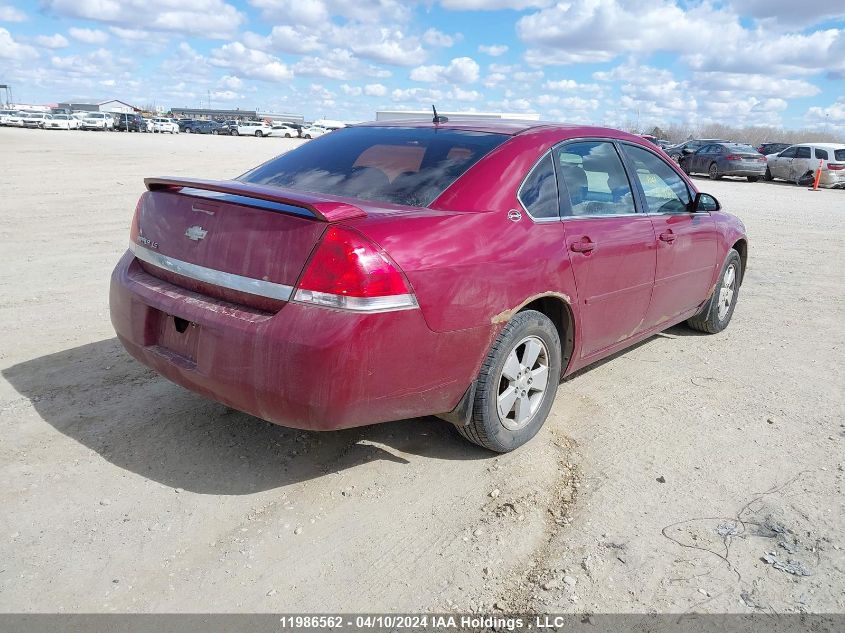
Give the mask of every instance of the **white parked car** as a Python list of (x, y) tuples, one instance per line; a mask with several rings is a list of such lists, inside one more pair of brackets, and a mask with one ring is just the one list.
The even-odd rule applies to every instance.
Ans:
[(282, 123), (273, 123), (272, 128), (274, 135), (281, 136), (287, 138), (295, 138), (299, 136), (299, 132), (297, 129)]
[(307, 139), (316, 138), (325, 134), (332, 130), (321, 126), (313, 125), (302, 129), (302, 136)]
[(52, 118), (52, 115), (45, 113), (37, 112), (39, 113), (28, 113), (26, 117), (23, 120), (24, 127), (29, 128), (43, 128), (46, 122)]
[(269, 136), (273, 134), (273, 128), (264, 122), (258, 121), (239, 121), (236, 126), (231, 126), (231, 133), (235, 135), (247, 135), (259, 137)]
[(114, 122), (110, 114), (99, 112), (87, 112), (82, 119), (82, 129), (89, 130), (94, 130), (109, 131), (113, 130)]
[(154, 124), (152, 120), (153, 119), (143, 118), (142, 116), (142, 119), (146, 125), (146, 132), (150, 133), (154, 132)]
[(179, 129), (178, 124), (172, 119), (162, 117), (152, 118), (153, 129), (152, 131), (156, 133), (162, 133), (179, 134)]
[(816, 172), (821, 161), (821, 173), (819, 186), (830, 188), (845, 188), (845, 144), (837, 143), (802, 143), (790, 147), (779, 153), (767, 156), (767, 170), (764, 177), (768, 180), (781, 179), (797, 183), (798, 179), (808, 171)]
[(66, 130), (79, 129), (81, 126), (81, 122), (79, 119), (67, 114), (53, 114), (50, 119), (46, 120), (43, 125), (43, 129), (61, 129)]
[(15, 116), (17, 112), (13, 110), (7, 110), (3, 109), (5, 110), (0, 110), (0, 125), (9, 125), (9, 119)]

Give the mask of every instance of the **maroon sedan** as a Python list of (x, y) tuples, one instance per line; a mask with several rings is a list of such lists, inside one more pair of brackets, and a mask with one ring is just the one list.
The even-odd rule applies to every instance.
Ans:
[(363, 124), (335, 131), (276, 158), (229, 182), (151, 177), (134, 213), (129, 249), (113, 273), (110, 298), (112, 322), (122, 343), (135, 358), (182, 386), (271, 422), (304, 429), (329, 430), (432, 414), (453, 422), (466, 438), (495, 451), (509, 451), (528, 441), (543, 426), (563, 377), (680, 322), (710, 334), (723, 330), (731, 319), (748, 256), (743, 224), (695, 186), (663, 152), (642, 138), (611, 129), (522, 122), (399, 122)]

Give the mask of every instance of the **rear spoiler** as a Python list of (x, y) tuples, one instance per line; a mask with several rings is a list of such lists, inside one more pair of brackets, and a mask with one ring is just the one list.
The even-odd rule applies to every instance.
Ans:
[(365, 211), (350, 203), (305, 192), (295, 192), (279, 188), (230, 180), (220, 181), (186, 178), (145, 178), (144, 181), (147, 189), (152, 192), (159, 191), (175, 191), (184, 188), (195, 189), (241, 197), (281, 205), (296, 207), (297, 212), (307, 211), (319, 220), (332, 222), (367, 216)]

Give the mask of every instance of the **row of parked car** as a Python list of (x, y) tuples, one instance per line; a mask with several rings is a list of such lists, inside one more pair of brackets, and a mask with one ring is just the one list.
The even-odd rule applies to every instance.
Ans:
[(174, 134), (183, 133), (262, 137), (275, 136), (312, 139), (323, 135), (333, 129), (317, 125), (300, 126), (278, 122), (231, 120), (223, 122), (212, 120), (176, 119), (164, 117), (145, 118), (133, 113), (76, 112), (72, 113), (53, 113), (0, 110), (0, 125), (32, 128), (73, 130), (77, 129), (111, 131), (166, 133)]
[(742, 177), (753, 183), (761, 179), (770, 180), (779, 179), (801, 184), (813, 178), (817, 170), (821, 169), (819, 186), (830, 188), (845, 188), (845, 143), (764, 143), (757, 147), (721, 139), (691, 139), (682, 143), (662, 148), (670, 157), (677, 161), (687, 174), (704, 174), (715, 180), (725, 176)]

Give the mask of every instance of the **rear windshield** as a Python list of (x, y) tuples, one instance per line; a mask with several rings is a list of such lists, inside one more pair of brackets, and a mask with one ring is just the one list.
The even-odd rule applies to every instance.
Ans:
[(243, 175), (241, 181), (275, 186), (310, 192), (353, 197), (362, 199), (414, 206), (427, 206), (439, 195), (481, 158), (508, 139), (507, 135), (447, 129), (386, 127), (352, 127), (334, 131), (282, 155)]
[(736, 152), (749, 153), (756, 154), (758, 153), (756, 149), (749, 145), (743, 144), (725, 144), (729, 151)]

